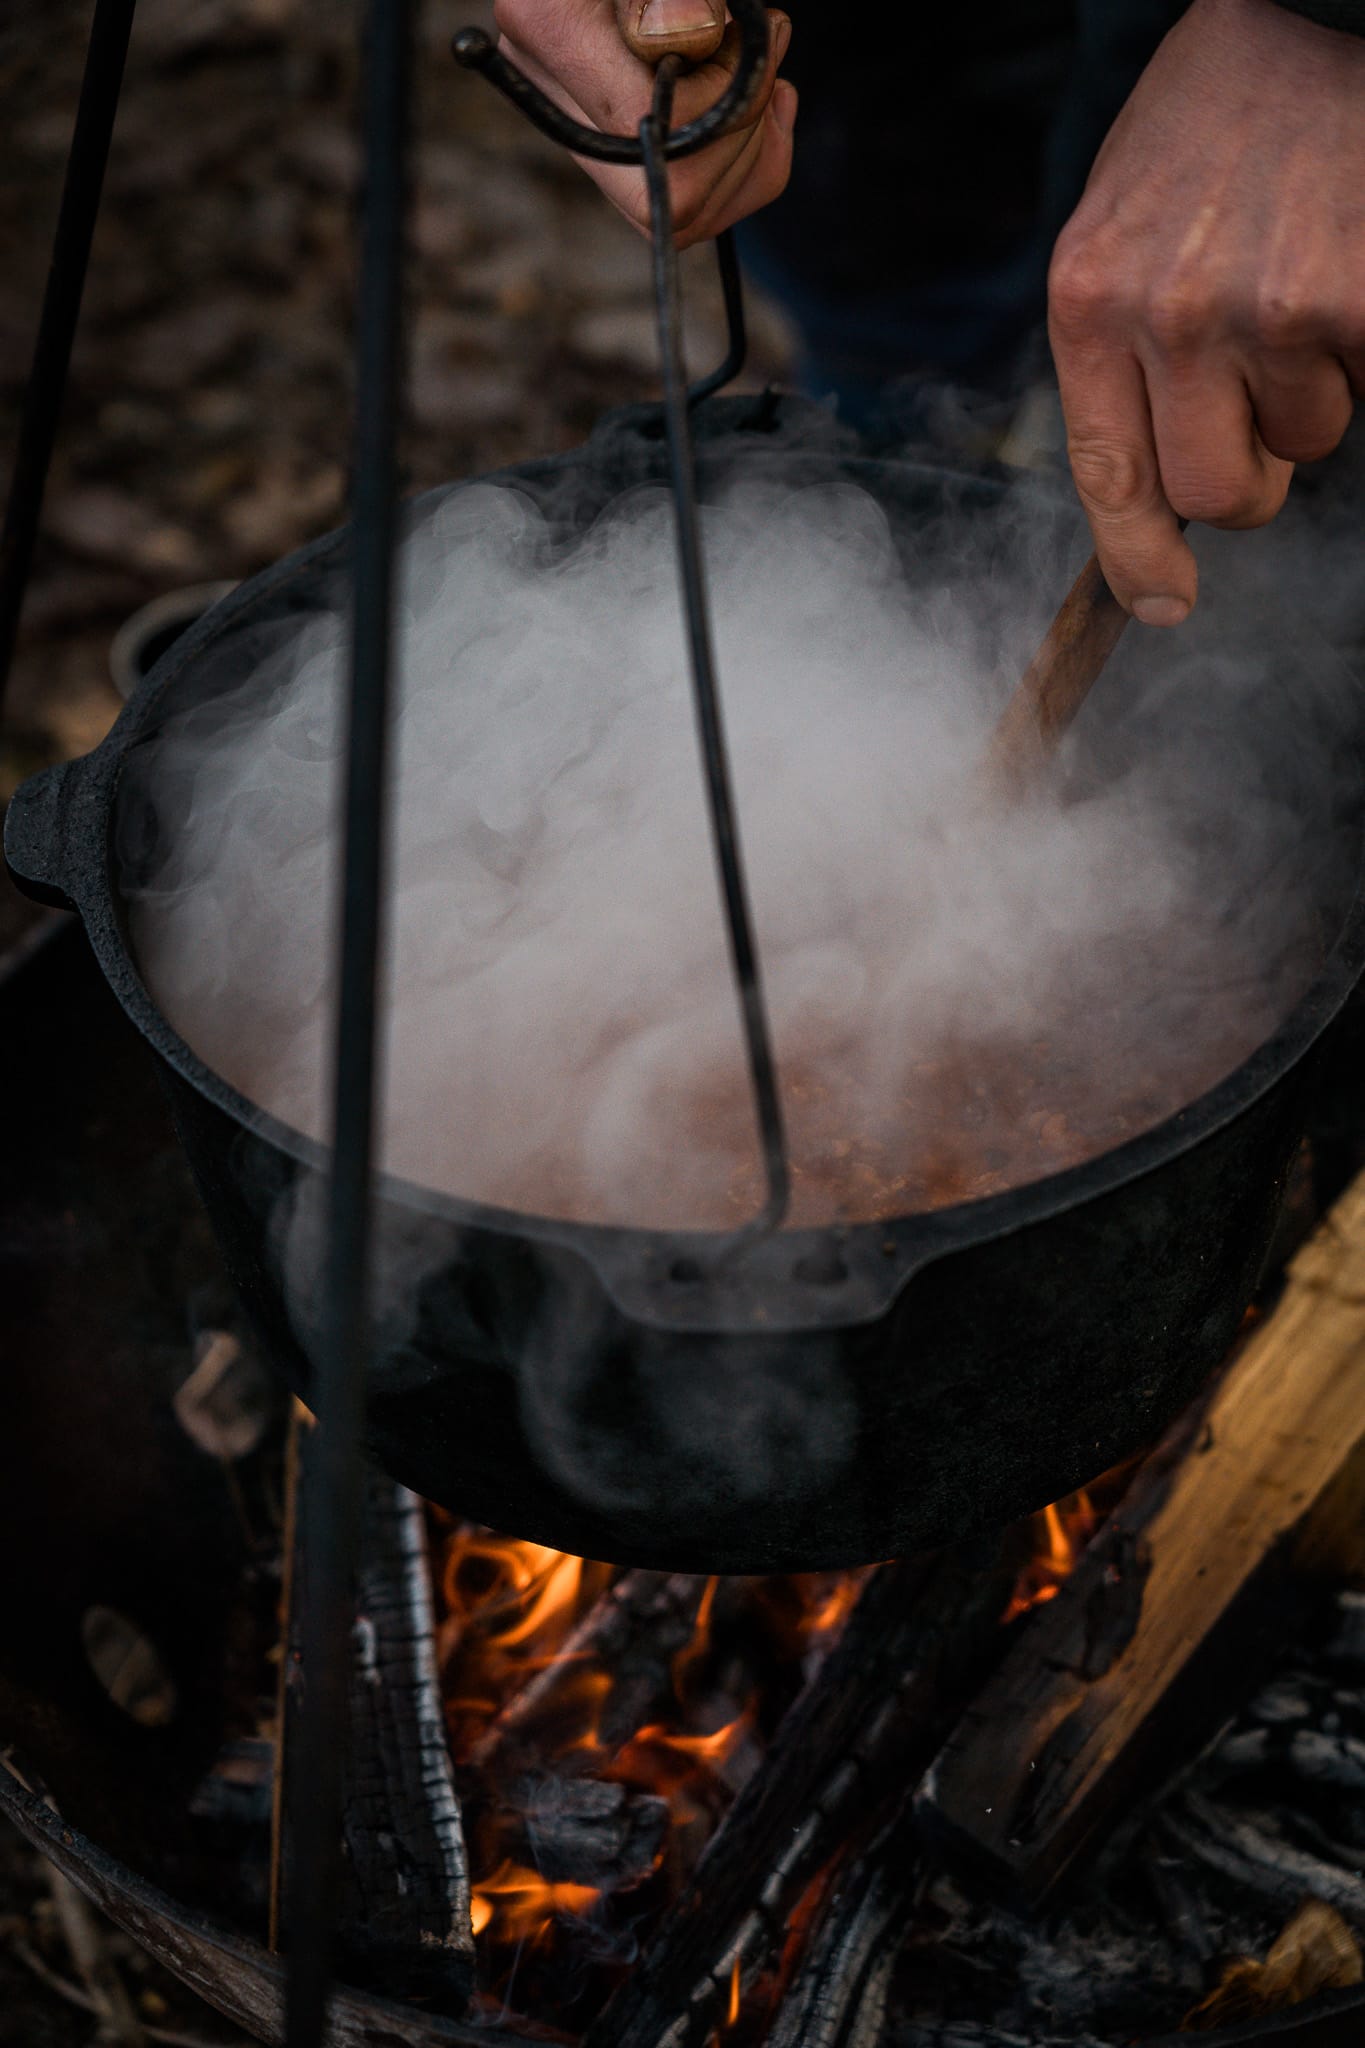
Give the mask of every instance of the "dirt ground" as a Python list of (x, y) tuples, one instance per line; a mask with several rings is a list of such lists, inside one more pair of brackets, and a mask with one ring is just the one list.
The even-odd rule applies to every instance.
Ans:
[[(108, 666), (110, 638), (132, 610), (164, 590), (250, 574), (344, 517), (350, 412), (356, 7), (333, 0), (140, 0), (71, 377), (0, 749), (0, 803), (33, 767), (93, 747), (119, 709)], [(425, 0), (420, 33), (407, 479), (413, 490), (574, 444), (606, 407), (656, 390), (646, 248), (569, 162), (449, 58), (451, 31), (490, 12), (479, 0)], [(91, 0), (46, 0), (0, 20), (0, 463), (7, 469), (30, 354), (85, 48)], [(0, 2048), (66, 2048), (113, 2037), (78, 1999), (88, 1995), (42, 1861), (6, 1829), (0, 1832)], [(231, 2032), (107, 1928), (102, 1938), (150, 2040), (223, 2041)], [(723, 325), (708, 255), (686, 259), (692, 365), (702, 369), (721, 354)], [(781, 375), (787, 343), (779, 320), (753, 307), (749, 385)], [(30, 913), (7, 883), (0, 883), (0, 950)]]

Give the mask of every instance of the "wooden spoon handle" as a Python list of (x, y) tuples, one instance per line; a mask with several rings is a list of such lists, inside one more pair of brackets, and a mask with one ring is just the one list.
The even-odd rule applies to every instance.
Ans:
[(992, 792), (1002, 797), (1020, 797), (1032, 787), (1105, 665), (1130, 618), (1108, 587), (1094, 554), (1079, 574), (1038, 650), (996, 724), (986, 754), (984, 777)]

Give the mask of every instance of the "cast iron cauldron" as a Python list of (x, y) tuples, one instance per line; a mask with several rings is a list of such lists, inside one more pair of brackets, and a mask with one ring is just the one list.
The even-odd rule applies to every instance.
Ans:
[[(1258, 1276), (1304, 1121), (1316, 1054), (1365, 965), (1360, 822), (1353, 798), (1311, 825), (1337, 855), (1320, 863), (1321, 971), (1279, 1031), (1223, 1083), (1147, 1134), (1087, 1164), (999, 1196), (882, 1224), (778, 1233), (718, 1278), (698, 1279), (710, 1239), (567, 1223), (480, 1207), (390, 1177), (381, 1182), (377, 1257), (382, 1307), (368, 1390), (367, 1441), (384, 1465), (421, 1493), (499, 1528), (589, 1556), (681, 1570), (744, 1572), (826, 1568), (879, 1559), (1008, 1520), (1078, 1486), (1150, 1438), (1187, 1401), (1228, 1346)], [(167, 713), (236, 687), (289, 621), (345, 602), (346, 533), (322, 539), (234, 592), (159, 661), (94, 754), (26, 782), (11, 804), (5, 850), (20, 886), (78, 910), (105, 976), (159, 1059), (178, 1128), (235, 1281), (271, 1356), (306, 1399), (316, 1344), (322, 1152), (210, 1073), (155, 1008), (130, 950), (124, 896), (164, 819), (129, 759)], [(840, 452), (794, 451), (774, 401), (734, 400), (709, 409), (698, 439), (702, 489), (741, 455), (805, 481), (846, 477), (872, 490), (900, 526), (923, 535), (945, 510), (990, 510), (1000, 485)], [(584, 525), (623, 488), (664, 474), (659, 415), (645, 407), (607, 419), (583, 450), (508, 472), (567, 532)]]

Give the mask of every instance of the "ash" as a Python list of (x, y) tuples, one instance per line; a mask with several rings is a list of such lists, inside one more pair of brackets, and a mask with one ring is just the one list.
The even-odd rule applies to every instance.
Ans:
[(1257, 1978), (1236, 1959), (1265, 1958), (1295, 1916), (1303, 1915), (1284, 1947), (1310, 1947), (1321, 1975), (1300, 1993), (1359, 1979), (1365, 1931), (1365, 1593), (1339, 1592), (1284, 1655), (1264, 1685), (1187, 1770), (1118, 1832), (1076, 1893), (1056, 1912), (1031, 1918), (990, 1905), (945, 1875), (930, 1879), (898, 1965), (890, 2006), (901, 2016), (884, 2032), (884, 2048), (1109, 2048), (1190, 2025), (1194, 2033), (1266, 2010), (1252, 1987), (1239, 2004), (1239, 1985)]

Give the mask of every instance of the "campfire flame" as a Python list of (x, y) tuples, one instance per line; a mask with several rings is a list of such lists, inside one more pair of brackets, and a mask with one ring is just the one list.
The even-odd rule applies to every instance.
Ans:
[(498, 1942), (519, 1944), (544, 1942), (551, 1934), (558, 1917), (584, 1917), (597, 1905), (602, 1894), (595, 1888), (575, 1883), (546, 1881), (535, 1871), (507, 1860), (480, 1881), (473, 1894), (472, 1922), (476, 1937), (492, 1927)]
[(1014, 1593), (1002, 1619), (1006, 1624), (1055, 1598), (1101, 1520), (1088, 1491), (1081, 1490), (1062, 1501), (1049, 1505), (1031, 1519), (1031, 1531), (1037, 1544), (1019, 1574)]
[[(602, 1993), (638, 1947), (639, 1929), (674, 1897), (740, 1785), (757, 1762), (782, 1710), (839, 1635), (873, 1569), (731, 1581), (700, 1580), (685, 1642), (658, 1666), (658, 1683), (636, 1726), (604, 1733), (604, 1715), (617, 1702), (618, 1679), (581, 1625), (619, 1575), (615, 1568), (457, 1522), (433, 1509), (440, 1614), (438, 1644), (452, 1752), (476, 1812), (510, 1795), (499, 1774), (516, 1777), (533, 1742), (535, 1770), (572, 1780), (592, 1778), (667, 1802), (668, 1831), (651, 1865), (611, 1888), (544, 1873), (489, 1835), (481, 1865), (479, 1829), (472, 1831), (473, 1919), (486, 1985), (506, 1996), (515, 1975), (520, 1998), (527, 1968), (577, 1937), (590, 1943), (568, 1971), (579, 1982), (591, 1966), (608, 1969)], [(1116, 1496), (1107, 1479), (1040, 1511), (1028, 1525), (1027, 1554), (1003, 1621), (1012, 1622), (1055, 1596)], [(722, 2033), (734, 2029), (745, 1999), (736, 1962)], [(616, 1923), (626, 1931), (614, 1951), (611, 1930)], [(630, 1893), (629, 1912), (614, 1903), (621, 1891)]]

